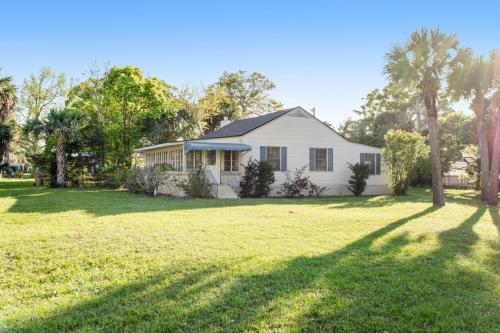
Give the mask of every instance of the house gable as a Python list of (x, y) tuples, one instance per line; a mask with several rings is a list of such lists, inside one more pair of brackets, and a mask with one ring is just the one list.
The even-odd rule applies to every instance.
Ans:
[[(301, 107), (296, 107), (266, 123), (243, 135), (243, 139), (257, 135), (263, 135), (269, 138), (269, 134), (265, 134), (267, 128), (281, 128), (288, 133), (281, 133), (281, 137), (287, 137), (290, 133), (293, 137), (302, 136), (302, 140), (307, 140), (311, 145), (315, 142), (320, 142), (327, 138), (333, 142), (339, 141), (344, 144), (355, 145), (362, 149), (364, 147), (370, 150), (374, 149), (379, 150), (380, 148), (354, 142), (348, 139)], [(303, 131), (308, 131), (311, 136), (303, 135)], [(321, 135), (321, 139), (317, 137)], [(278, 133), (282, 132), (280, 129)]]
[[(192, 139), (188, 141), (196, 141), (200, 140), (205, 141), (236, 142), (242, 142), (249, 137), (254, 137), (255, 133), (259, 134), (264, 129), (276, 126), (276, 121), (280, 124), (287, 119), (294, 119), (299, 122), (300, 126), (294, 130), (289, 127), (285, 127), (290, 133), (282, 133), (284, 138), (290, 134), (293, 136), (301, 135), (302, 129), (313, 127), (315, 129), (311, 134), (311, 138), (307, 137), (302, 138), (309, 141), (319, 133), (333, 140), (341, 140), (346, 143), (363, 147), (370, 149), (379, 149), (379, 148), (352, 142), (301, 107), (297, 107), (278, 111), (258, 117), (248, 118), (236, 121), (217, 130), (209, 133), (197, 139)], [(140, 148), (138, 151), (161, 148), (168, 145), (179, 144), (179, 142), (168, 142), (163, 144)]]

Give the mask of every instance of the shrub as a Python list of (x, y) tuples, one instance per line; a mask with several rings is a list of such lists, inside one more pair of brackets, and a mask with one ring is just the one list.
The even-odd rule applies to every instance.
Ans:
[(416, 164), (411, 176), (410, 185), (413, 186), (432, 186), (432, 166), (430, 156), (428, 158), (422, 159)]
[(370, 174), (369, 167), (366, 165), (358, 163), (354, 164), (348, 163), (348, 167), (353, 172), (348, 182), (348, 189), (356, 196), (361, 195), (364, 191), (366, 187), (366, 181), (369, 177)]
[(0, 165), (0, 172), (3, 178), (12, 178), (14, 174), (14, 170), (13, 169), (8, 163), (5, 163)]
[(138, 193), (142, 193), (142, 189), (144, 185), (145, 181), (145, 173), (143, 169), (139, 168), (131, 168), (126, 171), (123, 177), (123, 182), (122, 184), (124, 188), (129, 190), (131, 192)]
[(425, 138), (417, 132), (409, 132), (401, 130), (389, 130), (384, 137), (386, 142), (383, 151), (384, 161), (388, 167), (391, 180), (391, 184), (394, 194), (399, 195), (403, 195), (407, 193), (407, 189), (411, 178), (411, 176), (419, 162), (429, 156), (429, 147), (426, 145)]
[(71, 187), (80, 187), (84, 185), (84, 181), (89, 175), (87, 166), (84, 164), (82, 159), (78, 157), (74, 157), (69, 155), (66, 162), (66, 172), (65, 176), (66, 182), (70, 184)]
[(187, 180), (181, 181), (180, 180), (179, 185), (190, 197), (205, 198), (212, 197), (211, 189), (208, 183), (203, 168), (196, 169), (198, 170), (190, 172)]
[(273, 172), (271, 166), (268, 161), (256, 161), (250, 159), (244, 169), (244, 174), (240, 182), (240, 189), (241, 187), (240, 196), (243, 197), (267, 197), (270, 191), (270, 185), (275, 182), (275, 177)]
[(271, 164), (267, 161), (258, 161), (258, 175), (255, 187), (255, 197), (267, 197), (270, 191), (270, 185), (275, 182), (275, 178), (274, 173), (272, 170)]
[(324, 195), (324, 193), (327, 189), (327, 187), (325, 186), (320, 186), (311, 182), (310, 182), (309, 186), (310, 190), (310, 194), (316, 197), (320, 197)]
[(28, 157), (33, 167), (32, 173), (36, 179), (44, 179), (40, 181), (43, 183), (48, 176), (48, 182), (51, 187), (55, 186), (56, 182), (56, 173), (57, 169), (55, 159), (55, 153), (39, 153), (37, 154), (33, 154)]
[(96, 185), (100, 187), (114, 188), (118, 188), (123, 185), (129, 171), (125, 167), (117, 165), (113, 165), (111, 166), (107, 166), (103, 168), (103, 169), (96, 173), (95, 177)]
[(156, 165), (152, 167), (142, 168), (137, 167), (126, 170), (123, 176), (123, 187), (134, 193), (138, 193), (150, 195), (156, 195), (160, 186), (164, 184), (168, 181), (168, 174), (164, 172), (170, 169), (165, 165)]
[(244, 168), (244, 174), (240, 182), (240, 197), (253, 197), (255, 193), (256, 184), (259, 173), (259, 166), (257, 161), (250, 159), (247, 164)]
[(302, 196), (302, 193), (307, 190), (310, 186), (310, 181), (308, 176), (302, 176), (307, 166), (305, 166), (300, 169), (296, 169), (292, 177), (291, 172), (286, 172), (286, 178), (285, 182), (281, 186), (283, 192), (284, 192), (285, 196), (291, 198), (298, 197)]

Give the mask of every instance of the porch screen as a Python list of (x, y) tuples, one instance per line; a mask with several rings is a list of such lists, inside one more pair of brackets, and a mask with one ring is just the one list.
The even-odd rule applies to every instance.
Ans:
[(191, 151), (187, 153), (186, 158), (186, 166), (188, 171), (197, 170), (201, 167), (203, 163), (202, 158), (202, 151)]
[(165, 150), (153, 152), (145, 152), (144, 156), (145, 158), (145, 167), (151, 167), (160, 164), (165, 164), (169, 166), (172, 170), (177, 171), (182, 171), (183, 156), (182, 149), (169, 149)]

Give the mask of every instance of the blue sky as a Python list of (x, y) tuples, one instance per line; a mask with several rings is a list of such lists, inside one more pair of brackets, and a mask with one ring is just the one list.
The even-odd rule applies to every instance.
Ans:
[(362, 99), (371, 89), (384, 87), (385, 81), (382, 71), (385, 53), (394, 43), (403, 43), (411, 32), (421, 27), (439, 27), (445, 32), (458, 34), (461, 45), (471, 47), (478, 53), (487, 54), (488, 50), (500, 46), (499, 1), (333, 1), (188, 1), (158, 2), (144, 1), (60, 1), (9, 1), (2, 4), (2, 22), (0, 56), (0, 66), (3, 74), (13, 75), (17, 83), (45, 65), (78, 79), (93, 63), (138, 66), (147, 74), (157, 76), (169, 83), (179, 86), (208, 84), (214, 82), (223, 71), (245, 70), (262, 72), (278, 85), (272, 95), (287, 107), (299, 105), (309, 109), (315, 105), (318, 117), (337, 125), (361, 105)]

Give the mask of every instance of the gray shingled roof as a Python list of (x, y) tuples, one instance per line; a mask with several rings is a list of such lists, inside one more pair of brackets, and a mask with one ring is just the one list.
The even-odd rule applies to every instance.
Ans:
[(300, 109), (300, 107), (294, 107), (296, 108), (287, 109), (278, 111), (261, 116), (243, 119), (238, 121), (233, 122), (215, 131), (206, 134), (199, 139), (221, 138), (226, 137), (241, 136), (271, 121), (291, 111), (296, 109)]

